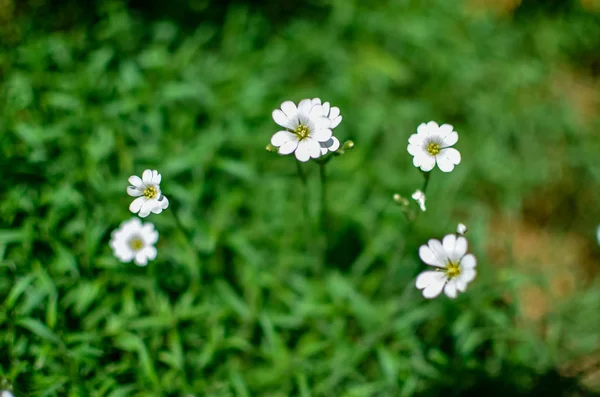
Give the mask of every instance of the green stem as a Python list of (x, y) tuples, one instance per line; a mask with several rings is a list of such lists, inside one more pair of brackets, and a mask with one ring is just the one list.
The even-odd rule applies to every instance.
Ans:
[(424, 178), (425, 178), (423, 186), (421, 190), (423, 193), (424, 194), (425, 194), (429, 184), (430, 176), (431, 173), (429, 172), (424, 172)]
[(309, 217), (309, 213), (308, 186), (308, 181), (307, 177), (300, 164), (298, 161), (295, 161), (297, 168), (298, 175), (302, 183), (303, 187), (303, 203), (305, 219), (305, 222), (308, 222)]
[(320, 191), (321, 206), (320, 211), (321, 209), (321, 228), (323, 235), (323, 262), (325, 265), (326, 260), (328, 245), (328, 224), (327, 201), (327, 184), (326, 163), (324, 162), (319, 163), (320, 179), (320, 183), (321, 193)]

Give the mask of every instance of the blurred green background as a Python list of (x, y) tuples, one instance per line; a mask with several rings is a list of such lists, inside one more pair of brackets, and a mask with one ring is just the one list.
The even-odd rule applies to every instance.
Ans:
[[(0, 281), (0, 386), (12, 387), (16, 396), (507, 396), (589, 396), (600, 390), (600, 247), (595, 239), (600, 213), (600, 1), (436, 0), (330, 0), (301, 2), (189, 0), (101, 1), (0, 0)], [(335, 131), (340, 140), (353, 139), (356, 149), (329, 163), (329, 246), (324, 261), (316, 246), (319, 204), (318, 166), (307, 163), (309, 223), (303, 215), (305, 199), (292, 157), (281, 157), (263, 150), (277, 128), (270, 114), (281, 102), (317, 96), (340, 107), (344, 120)], [(162, 214), (148, 217), (160, 232), (159, 257), (146, 268), (117, 262), (108, 245), (111, 231), (130, 216), (126, 177), (154, 168), (163, 174), (162, 188), (173, 204)], [(417, 255), (419, 245), (454, 231), (459, 221), (469, 225), (469, 249), (479, 258), (478, 277), (458, 299), (425, 301), (414, 287), (414, 278), (424, 267)], [(434, 170), (428, 192), (428, 210), (411, 226), (390, 199), (395, 192), (408, 197), (423, 181), (405, 146), (419, 123), (431, 120), (452, 124), (458, 132), (462, 163), (449, 175)], [(171, 211), (177, 212), (193, 239), (193, 249), (175, 223)]]

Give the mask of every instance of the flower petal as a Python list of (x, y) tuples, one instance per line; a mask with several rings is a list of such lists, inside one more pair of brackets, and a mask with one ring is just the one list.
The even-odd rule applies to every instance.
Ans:
[(469, 268), (471, 269), (464, 269), (458, 277), (462, 282), (467, 283), (471, 282), (476, 276), (476, 272), (474, 268)]
[(161, 178), (162, 180), (161, 174), (159, 174), (157, 170), (153, 170), (152, 183), (159, 185), (161, 182)]
[(430, 299), (437, 297), (442, 291), (446, 282), (446, 276), (442, 273), (438, 271), (438, 275), (436, 279), (424, 289), (423, 289), (422, 293), (425, 298)]
[(308, 116), (310, 112), (313, 107), (312, 100), (310, 99), (304, 99), (299, 102), (298, 108), (298, 112), (303, 114)]
[(337, 107), (331, 107), (329, 114), (329, 118), (332, 120), (337, 118), (340, 114), (340, 109)]
[(162, 194), (158, 200), (158, 202), (159, 204), (162, 209), (167, 209), (169, 205), (169, 201), (166, 196), (163, 195)]
[(157, 254), (157, 250), (155, 247), (151, 246), (147, 246), (142, 250), (144, 254), (149, 260), (153, 260), (156, 258)]
[[(310, 145), (306, 142), (310, 142), (309, 141), (308, 139), (301, 141), (295, 151), (295, 156), (299, 161), (304, 162), (308, 161), (309, 160), (311, 156), (310, 151), (311, 153)], [(320, 148), (319, 151), (320, 153)]]
[(148, 260), (145, 250), (139, 250), (135, 255), (135, 264), (139, 266), (146, 266), (148, 262)]
[(331, 129), (335, 128), (340, 124), (342, 120), (342, 116), (339, 116), (334, 119), (331, 119), (331, 124), (329, 128)]
[(141, 207), (139, 212), (138, 215), (142, 218), (144, 218), (148, 216), (157, 205), (156, 200), (146, 200)]
[(293, 119), (288, 118), (288, 116), (282, 111), (278, 109), (275, 109), (272, 113), (272, 117), (275, 122), (279, 125), (285, 128), (292, 129), (292, 131), (295, 127)]
[(456, 298), (457, 294), (457, 288), (456, 279), (452, 279), (447, 282), (445, 286), (444, 291), (447, 296), (452, 299)]
[(409, 153), (410, 154), (414, 156), (421, 155), (425, 154), (429, 156), (428, 152), (427, 154), (420, 143), (419, 145), (416, 144), (411, 144), (409, 143), (408, 147), (407, 145), (407, 150)]
[(310, 137), (315, 140), (320, 142), (324, 142), (328, 141), (331, 137), (333, 132), (329, 129), (318, 129), (312, 133)]
[[(429, 172), (430, 171), (434, 168), (436, 161), (435, 157), (429, 155), (425, 153), (422, 154), (418, 155), (416, 155), (413, 159), (413, 163), (416, 166), (420, 166), (420, 169), (425, 172)], [(419, 165), (416, 164), (418, 161)]]
[(329, 102), (325, 102), (322, 104), (323, 110), (323, 115), (327, 117), (329, 117), (330, 113), (331, 107)]
[(130, 203), (129, 209), (132, 213), (136, 213), (139, 212), (144, 203), (147, 201), (146, 197), (142, 197), (144, 196), (136, 198), (131, 204)]
[(285, 155), (289, 154), (295, 151), (298, 145), (298, 141), (299, 140), (295, 139), (286, 142), (282, 145), (279, 147), (279, 152), (280, 154)]
[[(445, 124), (440, 127), (440, 129), (442, 140), (442, 146), (444, 147), (448, 147), (452, 146), (457, 143), (458, 139), (458, 133), (454, 131), (452, 131), (452, 126), (448, 125), (449, 124)], [(449, 131), (446, 130), (448, 129), (444, 129), (444, 126), (450, 126)]]
[(439, 262), (443, 264), (443, 267), (446, 267), (446, 262), (447, 264), (448, 257), (443, 247), (442, 243), (438, 240), (434, 239), (430, 239), (428, 242), (428, 245), (431, 250), (436, 257), (437, 257)]
[(152, 170), (148, 169), (146, 171), (145, 169), (142, 175), (142, 180), (145, 185), (149, 185), (152, 184)]
[(283, 131), (279, 131), (272, 136), (271, 140), (271, 144), (276, 147), (278, 147), (284, 144), (284, 143), (293, 139), (297, 139), (295, 134), (285, 130), (281, 130)]
[(286, 101), (281, 104), (281, 109), (287, 117), (287, 118), (292, 120), (297, 117), (298, 110), (295, 104), (291, 101)]
[(460, 163), (461, 159), (460, 153), (456, 149), (452, 148), (445, 148), (436, 156), (436, 160), (439, 168), (444, 172), (451, 172), (454, 168), (455, 165)]
[(416, 280), (415, 284), (417, 289), (423, 289), (434, 283), (438, 281), (441, 274), (444, 274), (442, 273), (437, 271), (433, 271), (429, 270), (430, 271), (425, 271), (419, 274)]
[(427, 264), (433, 266), (444, 268), (446, 265), (446, 261), (438, 255), (427, 245), (422, 245), (419, 249), (419, 255), (422, 261)]
[(127, 194), (130, 196), (134, 197), (138, 197), (142, 195), (143, 193), (143, 191), (136, 187), (132, 186), (128, 186), (127, 189)]
[(333, 136), (325, 143), (329, 146), (327, 146), (328, 150), (332, 151), (336, 151), (340, 146), (340, 141), (334, 136)]
[(128, 178), (128, 182), (135, 187), (136, 187), (143, 190), (144, 188), (143, 182), (142, 179), (137, 176), (133, 175)]
[(468, 254), (463, 256), (460, 262), (461, 267), (465, 269), (474, 269), (476, 266), (477, 262), (475, 256), (472, 254)]
[(309, 153), (311, 158), (317, 158), (321, 156), (321, 147), (318, 141), (309, 138), (299, 143), (299, 146), (303, 144), (303, 143), (308, 147)]

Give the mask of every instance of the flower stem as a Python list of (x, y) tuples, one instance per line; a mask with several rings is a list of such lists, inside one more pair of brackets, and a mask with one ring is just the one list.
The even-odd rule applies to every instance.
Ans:
[(308, 202), (309, 204), (308, 195), (308, 181), (307, 177), (300, 164), (298, 161), (295, 161), (297, 168), (298, 175), (302, 183), (303, 187), (303, 204), (304, 210), (305, 222), (308, 222), (309, 216), (309, 211)]
[(424, 182), (423, 186), (421, 190), (425, 195), (427, 188), (429, 184), (430, 176), (431, 172), (424, 172)]
[(320, 196), (321, 202), (321, 220), (321, 227), (323, 235), (323, 261), (325, 264), (327, 252), (328, 246), (328, 229), (327, 196), (327, 181), (326, 166), (326, 162), (319, 162), (320, 180), (320, 184), (321, 192)]

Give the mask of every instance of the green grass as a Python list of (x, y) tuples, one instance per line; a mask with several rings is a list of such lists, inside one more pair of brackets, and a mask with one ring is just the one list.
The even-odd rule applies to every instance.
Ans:
[[(188, 11), (185, 2), (175, 2), (194, 24), (160, 12), (139, 12), (114, 2), (79, 11), (80, 19), (65, 22), (60, 9), (17, 7), (0, 34), (7, 47), (0, 55), (0, 221), (0, 375), (12, 384), (17, 396), (364, 396), (461, 395), (483, 389), (503, 395), (548, 390), (565, 395), (576, 386), (556, 374), (566, 360), (593, 352), (598, 347), (598, 288), (582, 288), (545, 320), (543, 333), (522, 324), (517, 289), (529, 280), (512, 261), (497, 264), (487, 250), (498, 218), (515, 217), (557, 234), (574, 233), (593, 241), (600, 214), (599, 117), (583, 117), (577, 104), (553, 84), (562, 69), (597, 82), (600, 18), (574, 4), (557, 13), (523, 5), (513, 17), (471, 12), (466, 5), (444, 0), (430, 2), (331, 0), (319, 5), (309, 4), (273, 16), (278, 7), (232, 4), (218, 11)], [(310, 186), (305, 197), (293, 157), (280, 157), (263, 149), (277, 128), (270, 114), (283, 101), (318, 96), (341, 108), (344, 119), (335, 135), (355, 141), (355, 149), (329, 163), (328, 246), (324, 261), (320, 250), (318, 165), (306, 163)], [(128, 217), (127, 176), (156, 168), (164, 175), (161, 187), (173, 205), (162, 214), (148, 217), (160, 233), (158, 258), (145, 269), (116, 261), (108, 245), (111, 231)], [(460, 298), (425, 301), (414, 287), (414, 278), (424, 267), (417, 255), (419, 245), (454, 231), (459, 221), (468, 224), (470, 249), (479, 259), (479, 276)], [(419, 123), (431, 120), (455, 125), (463, 162), (449, 175), (434, 170), (428, 192), (428, 210), (411, 226), (390, 198), (396, 192), (408, 197), (423, 181), (405, 147)], [(192, 248), (169, 212), (177, 212), (193, 239)], [(536, 203), (559, 203), (545, 220)]]

